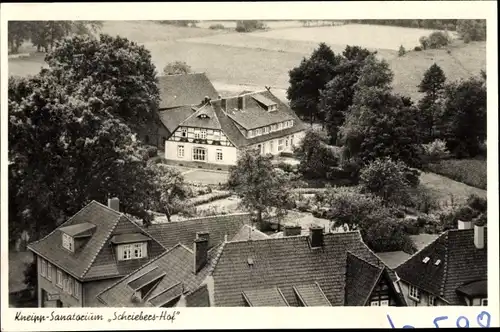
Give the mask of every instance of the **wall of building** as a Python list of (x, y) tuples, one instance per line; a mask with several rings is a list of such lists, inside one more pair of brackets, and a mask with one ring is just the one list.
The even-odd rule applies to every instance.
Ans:
[[(41, 307), (43, 306), (54, 307), (56, 306), (56, 301), (47, 301), (43, 297), (43, 290), (49, 294), (59, 294), (59, 299), (62, 304), (62, 307), (82, 307), (82, 286), (81, 282), (78, 294), (70, 294), (64, 291), (63, 286), (57, 285), (57, 272), (58, 268), (52, 265), (51, 268), (47, 268), (47, 273), (44, 277), (41, 273), (42, 266), (40, 257), (37, 257), (37, 262), (38, 298), (38, 306)], [(67, 278), (72, 278), (61, 270), (63, 276), (63, 280)], [(47, 274), (50, 274), (50, 281)], [(76, 281), (73, 277), (73, 284)], [(74, 287), (72, 292), (74, 293)]]
[(105, 289), (109, 287), (113, 284), (117, 282), (120, 278), (111, 278), (109, 279), (97, 280), (84, 283), (83, 288), (83, 303), (85, 307), (104, 307), (105, 305), (97, 299), (97, 295)]
[[(297, 146), (302, 140), (304, 136), (304, 132), (299, 132), (292, 135), (287, 135), (282, 137), (269, 140), (253, 145), (251, 148), (260, 149), (261, 153), (265, 154), (269, 154), (277, 155), (283, 152), (293, 152), (293, 146)], [(282, 141), (282, 145), (283, 149), (281, 151), (278, 147), (281, 139)]]
[[(414, 299), (409, 296), (409, 284), (406, 283), (401, 280), (400, 283), (401, 291), (402, 291), (408, 306), (410, 307), (415, 306), (430, 306), (429, 301), (430, 294), (424, 291), (420, 290), (419, 291), (419, 295), (420, 300), (419, 301), (415, 301)], [(435, 298), (435, 302), (434, 306), (440, 306), (447, 305), (446, 303), (438, 298)]]
[[(186, 142), (172, 141), (168, 140), (165, 144), (165, 158), (179, 162), (195, 162), (201, 166), (205, 163), (210, 163), (216, 165), (235, 165), (237, 158), (237, 150), (235, 147), (206, 144), (201, 144)], [(193, 149), (200, 148), (205, 149), (205, 161), (193, 160)], [(184, 156), (179, 158), (178, 154), (178, 146), (184, 146)], [(222, 153), (222, 160), (217, 160), (217, 152), (219, 149)]]

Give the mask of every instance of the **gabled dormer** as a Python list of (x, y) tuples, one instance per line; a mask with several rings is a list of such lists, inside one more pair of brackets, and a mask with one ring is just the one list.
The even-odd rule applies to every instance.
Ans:
[(150, 237), (145, 235), (141, 233), (126, 233), (122, 234), (115, 235), (111, 238), (111, 242), (114, 248), (116, 256), (118, 261), (125, 261), (137, 259), (148, 258), (148, 242), (152, 240)]
[(143, 301), (160, 282), (166, 273), (157, 267), (156, 267), (151, 270), (136, 278), (128, 283), (128, 285), (134, 292), (132, 296), (135, 301)]
[(252, 96), (252, 98), (255, 100), (263, 107), (269, 112), (273, 112), (278, 110), (278, 106), (276, 102), (259, 94), (257, 94)]
[(61, 246), (65, 249), (71, 252), (74, 252), (83, 247), (92, 236), (97, 226), (91, 223), (86, 222), (84, 223), (80, 223), (59, 228), (61, 235)]

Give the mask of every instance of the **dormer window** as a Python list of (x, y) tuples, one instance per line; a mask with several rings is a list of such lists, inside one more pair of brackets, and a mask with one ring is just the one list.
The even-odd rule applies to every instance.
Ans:
[(74, 241), (73, 237), (69, 236), (68, 234), (62, 233), (62, 242), (63, 248), (64, 248), (72, 252), (74, 251)]
[(147, 242), (150, 238), (140, 233), (134, 233), (130, 234), (124, 234), (116, 235), (112, 237), (111, 241), (116, 247), (116, 253), (118, 260), (123, 261), (128, 260), (139, 259), (148, 257), (147, 248)]
[(268, 111), (270, 112), (277, 111), (277, 104), (273, 104), (268, 106)]

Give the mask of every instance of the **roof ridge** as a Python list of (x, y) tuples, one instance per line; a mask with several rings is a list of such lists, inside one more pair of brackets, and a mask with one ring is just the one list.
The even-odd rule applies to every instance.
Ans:
[(424, 250), (431, 246), (432, 245), (440, 239), (441, 239), (441, 237), (448, 233), (449, 230), (446, 230), (446, 231), (440, 234), (437, 238), (430, 242), (419, 250), (412, 254), (406, 259), (393, 269), (395, 270), (397, 269), (404, 264), (408, 262), (415, 257)]
[(227, 217), (245, 215), (250, 215), (250, 213), (248, 212), (240, 212), (236, 213), (228, 214), (223, 214), (210, 216), (198, 217), (186, 219), (179, 221), (175, 221), (167, 223), (162, 223), (151, 225), (154, 226), (161, 225), (165, 225), (177, 223), (181, 223), (203, 219), (212, 219), (220, 217)]
[(72, 220), (78, 215), (85, 210), (94, 203), (98, 203), (99, 205), (99, 202), (93, 200), (87, 204), (78, 211), (64, 222), (58, 226), (44, 237), (36, 241), (34, 241), (28, 244), (28, 247), (32, 244), (38, 243), (42, 241), (54, 233), (62, 227), (63, 227)]
[(443, 267), (443, 278), (441, 282), (441, 284), (439, 288), (440, 296), (444, 296), (444, 290), (448, 276), (448, 247), (449, 237), (449, 233), (447, 232), (445, 236), (445, 249)]
[(172, 74), (158, 75), (158, 77), (162, 77), (179, 76), (198, 75), (203, 75), (207, 76), (206, 73), (207, 72), (190, 72), (188, 73), (184, 73)]
[(224, 241), (219, 247), (215, 256), (212, 260), (212, 263), (209, 270), (207, 272), (207, 276), (213, 275), (212, 274), (217, 266), (221, 256), (222, 256), (223, 252), (227, 242)]
[(124, 276), (120, 277), (119, 280), (104, 289), (96, 295), (96, 297), (100, 297), (100, 295), (112, 288), (121, 282), (126, 278), (137, 272), (145, 267), (150, 264), (156, 261), (171, 251), (178, 246), (179, 246), (180, 243), (176, 244), (176, 245), (162, 253), (156, 257), (140, 266), (136, 269), (132, 271)]
[[(347, 253), (361, 261), (377, 269), (383, 270), (386, 267), (384, 262), (373, 252), (371, 253), (374, 254), (379, 261), (381, 263), (385, 266), (383, 267), (381, 267), (374, 264), (362, 258), (355, 254), (350, 250), (348, 250)], [(364, 245), (368, 248), (369, 250), (368, 246)]]
[[(271, 237), (260, 239), (253, 239), (252, 242), (261, 241), (277, 240), (281, 240), (285, 241), (290, 239), (291, 240), (299, 238), (303, 238), (306, 239), (310, 236), (306, 235), (298, 235), (294, 236), (290, 236), (276, 237)], [(347, 232), (332, 232), (324, 233), (324, 236), (343, 236), (347, 234), (355, 233), (359, 233), (359, 231), (349, 231)], [(228, 244), (229, 243), (250, 242), (247, 240), (236, 240), (232, 241), (228, 241)]]
[(106, 209), (111, 212), (115, 213), (116, 214), (122, 215), (125, 213), (123, 213), (111, 208), (108, 206), (97, 201), (93, 200), (92, 202), (94, 202), (98, 204), (100, 206)]
[(369, 290), (368, 294), (364, 300), (363, 305), (366, 305), (366, 302), (369, 300), (370, 296), (373, 292), (373, 291), (377, 285), (381, 277), (385, 270), (385, 268), (379, 268), (379, 271), (377, 277), (374, 282), (372, 286), (370, 288), (370, 292)]
[(179, 246), (183, 248), (192, 254), (194, 254), (193, 250), (184, 245), (185, 244), (180, 243), (176, 246)]
[(128, 219), (124, 214), (120, 214), (120, 217), (116, 219), (115, 223), (114, 223), (106, 236), (96, 252), (93, 256), (87, 267), (85, 268), (80, 277), (81, 278), (83, 279), (96, 259), (99, 254), (112, 233), (122, 218), (126, 218), (128, 221)]

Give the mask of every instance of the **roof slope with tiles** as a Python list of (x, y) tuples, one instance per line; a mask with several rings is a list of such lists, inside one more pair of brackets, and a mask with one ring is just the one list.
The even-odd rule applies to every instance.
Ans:
[[(463, 304), (456, 291), (461, 286), (473, 281), (487, 280), (487, 229), (485, 226), (484, 233), (484, 249), (476, 249), (474, 242), (474, 229), (458, 230), (449, 230), (442, 234), (434, 241), (412, 256), (406, 261), (395, 269), (401, 279), (419, 288), (442, 298), (453, 305), (459, 305)], [(426, 264), (422, 261), (429, 256), (429, 260)], [(436, 265), (437, 260), (441, 261)]]
[(300, 236), (277, 238), (239, 242), (230, 242), (226, 244), (212, 273), (214, 281), (214, 294), (215, 306), (244, 306), (245, 303), (241, 292), (277, 287), (280, 289), (290, 306), (299, 306), (293, 287), (303, 285), (317, 283), (330, 303), (334, 306), (340, 306), (344, 305), (347, 251), (377, 266), (385, 266), (363, 242), (359, 232), (347, 232), (324, 234), (324, 244), (322, 248), (316, 249), (310, 249), (308, 236)]
[(350, 253), (348, 253), (347, 258), (346, 289), (346, 304), (352, 306), (364, 306), (366, 303), (384, 269), (383, 267), (374, 265), (365, 261)]
[[(220, 245), (212, 248), (208, 253), (208, 261), (205, 267), (195, 274), (193, 270), (194, 255), (192, 250), (182, 244), (178, 244), (172, 248), (125, 277), (101, 292), (97, 297), (107, 305), (115, 307), (150, 307), (159, 306), (176, 299), (183, 294), (195, 293), (189, 297), (191, 301), (199, 301), (200, 299), (195, 299), (194, 295), (201, 291), (200, 286), (212, 267), (212, 263), (217, 259), (218, 250)], [(162, 273), (159, 282), (142, 301), (135, 301), (132, 299), (135, 291), (130, 285), (136, 280), (150, 271), (158, 271)]]
[(193, 73), (191, 74), (185, 74), (161, 76), (158, 77), (158, 84), (160, 92), (160, 101), (159, 108), (162, 109), (170, 108), (187, 105), (193, 105), (198, 104), (206, 97), (213, 99), (218, 98), (218, 93), (208, 78), (205, 73)]
[(156, 224), (151, 225), (147, 228), (148, 232), (166, 248), (170, 248), (180, 243), (186, 246), (191, 247), (197, 232), (209, 232), (210, 241), (209, 245), (219, 244), (225, 240), (226, 236), (228, 240), (235, 236), (240, 230), (243, 225), (251, 224), (250, 214), (245, 213), (240, 214), (222, 215), (198, 218), (175, 222)]
[[(130, 272), (133, 267), (127, 262), (117, 262), (112, 252), (110, 244), (110, 238), (122, 230), (129, 232), (139, 232), (149, 237), (151, 242), (150, 257), (164, 251), (163, 247), (153, 239), (143, 230), (121, 213), (93, 200), (62, 225), (40, 240), (29, 244), (29, 249), (74, 277), (80, 280), (119, 276)], [(62, 241), (61, 228), (82, 224), (88, 225), (89, 223), (95, 225), (95, 230), (86, 242), (80, 247), (71, 252), (62, 247)]]

